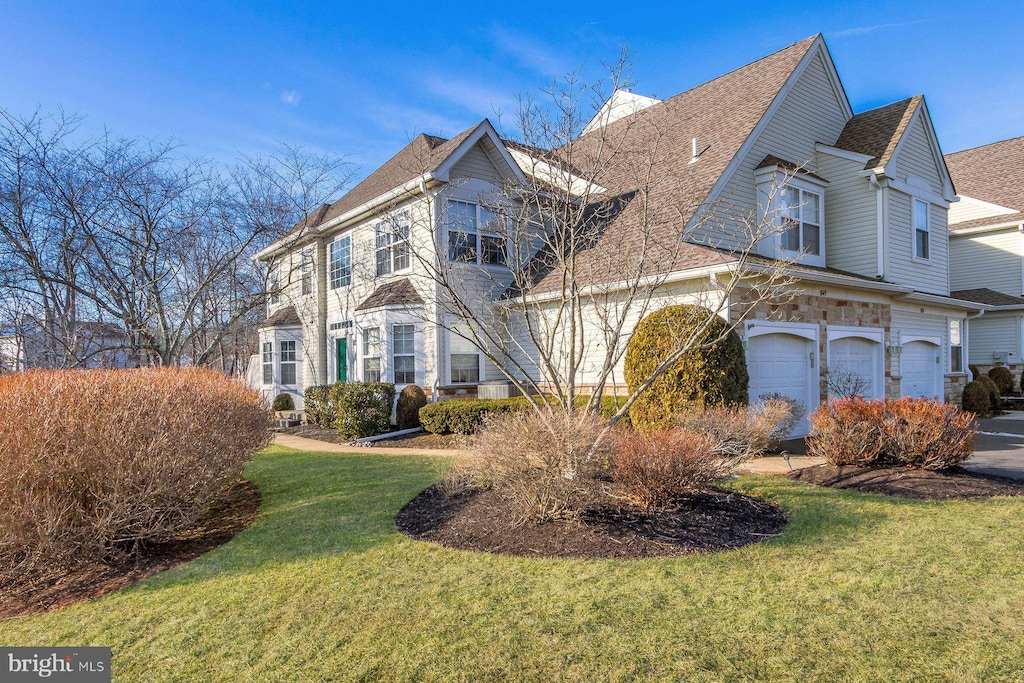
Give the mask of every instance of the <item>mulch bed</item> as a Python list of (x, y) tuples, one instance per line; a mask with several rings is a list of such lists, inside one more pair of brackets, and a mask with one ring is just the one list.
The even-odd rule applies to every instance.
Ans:
[(713, 489), (680, 499), (679, 511), (644, 513), (636, 510), (609, 506), (591, 511), (575, 522), (555, 522), (511, 528), (507, 521), (512, 517), (506, 501), (494, 490), (470, 492), (448, 498), (437, 486), (431, 486), (404, 507), (397, 517), (398, 528), (410, 537), (454, 548), (528, 557), (601, 558), (671, 557), (738, 548), (777, 535), (787, 523), (784, 512), (777, 505), (740, 494)]
[(43, 572), (32, 576), (0, 577), (0, 618), (25, 615), (46, 611), (97, 598), (197, 557), (225, 543), (254, 522), (258, 515), (261, 499), (259, 489), (251, 482), (243, 480), (233, 485), (219, 504), (197, 525), (179, 533), (172, 540), (146, 546), (140, 553), (115, 566), (95, 561), (68, 572)]
[(981, 499), (999, 496), (1015, 496), (1024, 495), (1024, 481), (975, 473), (956, 466), (943, 471), (932, 471), (903, 467), (879, 468), (863, 468), (851, 466), (835, 466), (826, 464), (797, 470), (784, 475), (791, 479), (810, 484), (906, 498), (939, 500), (954, 499)]
[[(424, 432), (386, 439), (360, 445), (367, 447), (382, 447), (420, 449), (461, 449), (466, 447), (469, 437), (455, 434), (441, 435)], [(349, 444), (353, 440), (339, 438), (337, 431), (309, 424), (280, 430), (281, 433), (338, 444)]]

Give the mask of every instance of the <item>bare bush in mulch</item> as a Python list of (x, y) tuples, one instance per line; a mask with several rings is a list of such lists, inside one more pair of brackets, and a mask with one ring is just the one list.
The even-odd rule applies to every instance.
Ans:
[(839, 466), (826, 464), (800, 469), (786, 474), (789, 478), (809, 484), (905, 498), (938, 500), (957, 499), (981, 499), (1002, 496), (1024, 496), (1024, 482), (1017, 480), (971, 472), (959, 467), (954, 467), (943, 470), (929, 470), (913, 467), (875, 467)]

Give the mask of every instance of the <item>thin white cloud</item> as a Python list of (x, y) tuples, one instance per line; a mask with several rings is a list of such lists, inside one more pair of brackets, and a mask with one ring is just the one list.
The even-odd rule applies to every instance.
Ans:
[(507, 115), (512, 113), (516, 110), (517, 102), (510, 93), (487, 86), (431, 75), (426, 80), (426, 87), (430, 93), (451, 103), (463, 108), (481, 117), (489, 117), (493, 119), (502, 114)]
[(832, 34), (834, 38), (841, 38), (864, 35), (880, 31), (926, 23), (927, 19), (913, 21), (896, 23), (879, 24), (868, 26), (851, 28), (838, 31)]
[(292, 90), (283, 90), (280, 94), (281, 101), (290, 105), (297, 106), (301, 100), (302, 96), (298, 91)]
[(512, 32), (500, 26), (495, 26), (492, 31), (492, 35), (495, 47), (514, 58), (520, 65), (540, 73), (545, 76), (554, 77), (563, 75), (566, 70), (561, 60), (548, 47), (547, 43), (533, 39), (522, 34)]

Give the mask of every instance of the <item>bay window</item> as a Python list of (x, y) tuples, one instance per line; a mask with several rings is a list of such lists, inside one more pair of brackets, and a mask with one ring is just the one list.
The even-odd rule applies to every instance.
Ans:
[(280, 376), (281, 384), (286, 385), (295, 385), (297, 376), (296, 367), (297, 356), (296, 341), (280, 341)]
[(363, 381), (368, 382), (381, 382), (380, 334), (380, 330), (376, 328), (363, 329), (362, 336), (362, 357)]
[(408, 324), (392, 326), (392, 356), (393, 380), (395, 384), (415, 384), (416, 380), (415, 373), (415, 332), (414, 325)]
[(264, 342), (262, 345), (262, 374), (263, 384), (273, 384), (273, 342)]

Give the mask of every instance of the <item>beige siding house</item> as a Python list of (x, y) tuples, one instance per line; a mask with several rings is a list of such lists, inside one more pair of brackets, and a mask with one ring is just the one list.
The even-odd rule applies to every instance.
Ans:
[[(794, 216), (756, 244), (756, 262), (766, 267), (780, 258), (791, 262), (792, 296), (778, 306), (736, 290), (725, 308), (728, 316), (752, 307), (741, 328), (751, 380), (750, 396), (777, 391), (803, 401), (810, 411), (828, 395), (830, 374), (841, 370), (862, 377), (869, 396), (922, 396), (957, 401), (966, 378), (966, 319), (987, 307), (950, 295), (947, 213), (956, 196), (923, 97), (919, 96), (863, 113), (853, 113), (824, 40), (817, 35), (664, 101), (618, 91), (577, 140), (581, 150), (599, 133), (621, 134), (625, 144), (643, 148), (648, 142), (640, 131), (657, 130), (660, 155), (649, 169), (657, 180), (687, 168), (687, 183), (663, 182), (649, 200), (693, 207), (668, 231), (685, 231), (689, 243), (655, 272), (664, 283), (655, 294), (652, 307), (694, 301), (707, 294), (709, 279), (733, 269), (742, 240), (737, 222), (703, 220), (708, 207), (728, 207), (733, 215)], [(251, 380), (268, 394), (339, 380), (375, 379), (424, 385), (433, 398), (475, 394), (481, 381), (503, 377), (450, 329), (457, 321), (444, 319), (429, 269), (400, 259), (404, 243), (382, 244), (378, 225), (383, 205), (399, 224), (403, 213), (416, 216), (406, 240), (422, 240), (423, 253), (439, 259), (459, 257), (451, 242), (453, 215), (479, 210), (478, 198), (527, 173), (523, 148), (501, 141), (487, 120), (450, 140), (420, 136), (340, 200), (322, 210), (260, 254), (284, 284), (279, 296), (273, 297), (261, 338), (265, 354)], [(630, 262), (622, 253), (637, 219), (635, 206), (609, 216), (597, 240), (579, 257), (579, 270), (595, 285), (619, 282)], [(465, 287), (477, 287), (484, 307), (501, 296), (502, 264), (484, 262), (484, 233), (475, 232), (476, 269), (466, 269)], [(594, 382), (607, 343), (594, 317), (584, 316), (586, 348), (578, 382)], [(625, 161), (595, 179), (609, 197), (626, 196), (636, 188), (634, 169)], [(280, 381), (281, 345), (298, 333), (302, 371)], [(539, 300), (560, 287), (554, 276), (541, 277), (530, 294)], [(530, 371), (530, 353), (508, 361)], [(314, 280), (303, 288), (303, 257)], [(430, 252), (430, 244), (448, 244), (445, 250)], [(539, 152), (557, 159), (559, 149)]]

